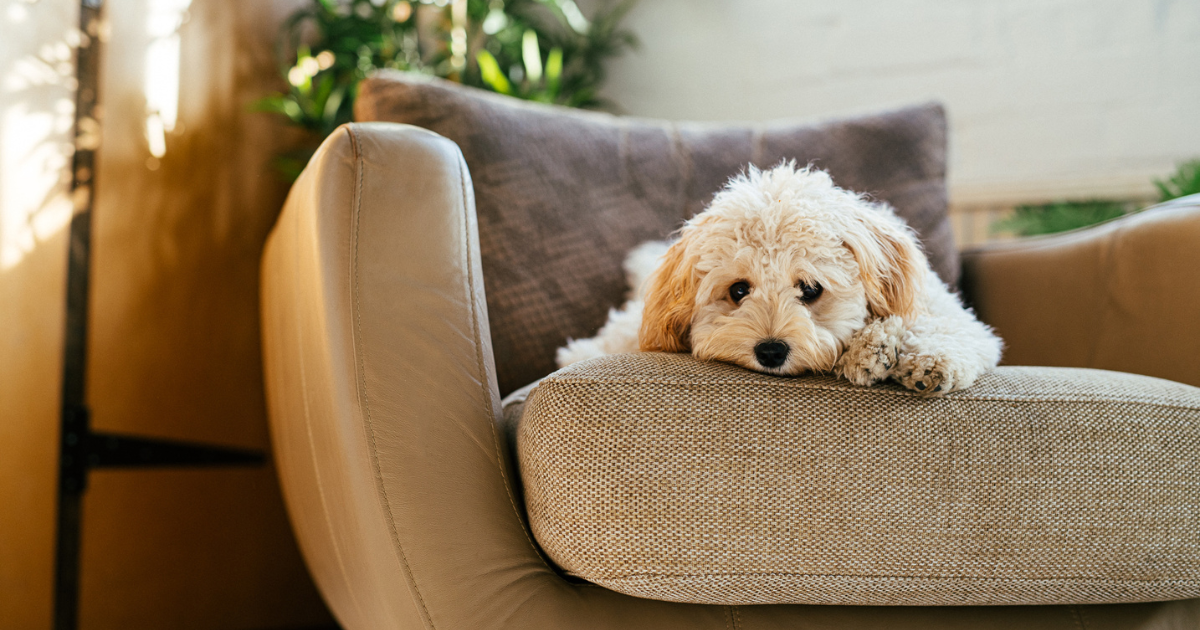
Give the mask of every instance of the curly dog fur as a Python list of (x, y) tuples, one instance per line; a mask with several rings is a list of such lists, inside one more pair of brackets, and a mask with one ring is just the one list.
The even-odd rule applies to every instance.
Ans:
[(891, 208), (835, 186), (827, 173), (786, 162), (766, 172), (753, 168), (731, 180), (704, 211), (685, 223), (674, 243), (650, 242), (633, 249), (625, 263), (632, 295), (622, 308), (611, 311), (607, 322), (594, 339), (571, 340), (557, 355), (559, 366), (600, 355), (639, 351), (690, 352), (699, 359), (728, 362), (777, 376), (830, 371), (863, 387), (889, 378), (916, 392), (938, 394), (965, 388), (999, 361), (1003, 343), (989, 327), (978, 321), (931, 269), (912, 232)]

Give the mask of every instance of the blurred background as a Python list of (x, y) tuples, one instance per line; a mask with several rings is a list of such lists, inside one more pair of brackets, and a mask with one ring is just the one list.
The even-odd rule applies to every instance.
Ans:
[[(258, 336), (257, 272), (261, 248), (296, 171), (324, 134), (349, 118), (356, 81), (378, 66), (420, 71), (523, 98), (673, 120), (808, 120), (837, 117), (932, 100), (945, 104), (950, 122), (950, 200), (960, 245), (1083, 224), (1128, 212), (1197, 184), (1193, 160), (1200, 155), (1200, 3), (1188, 0), (866, 0), (799, 2), (791, 0), (643, 0), (635, 2), (548, 0), (462, 0), (414, 3), (391, 0), (124, 0), (106, 3), (100, 27), (81, 33), (77, 0), (0, 0), (0, 628), (50, 628), (68, 222), (79, 200), (70, 189), (73, 147), (98, 147), (87, 393), (97, 429), (258, 449), (268, 449)], [(320, 628), (333, 623), (304, 570), (269, 467), (94, 472), (84, 504), (80, 615), (82, 628)], [(75, 125), (75, 48), (84, 41), (103, 43), (99, 112)]]
[(685, 120), (820, 118), (932, 100), (945, 104), (950, 123), (949, 193), (959, 244), (966, 245), (1001, 235), (988, 229), (1016, 206), (1070, 200), (1144, 203), (1160, 198), (1153, 180), (1168, 178), (1178, 165), (1200, 157), (1200, 75), (1194, 61), (1200, 58), (1200, 3), (1184, 0), (862, 0), (803, 2), (784, 0), (647, 0), (634, 7), (627, 21), (642, 43), (639, 53), (614, 59), (605, 92), (631, 114)]

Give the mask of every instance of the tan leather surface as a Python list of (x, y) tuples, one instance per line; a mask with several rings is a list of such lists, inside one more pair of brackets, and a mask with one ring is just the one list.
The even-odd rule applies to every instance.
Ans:
[[(489, 338), (469, 177), (456, 146), (433, 133), (398, 125), (366, 124), (344, 127), (332, 136), (295, 186), (267, 248), (263, 266), (263, 335), (272, 437), (282, 484), (296, 533), (321, 591), (345, 628), (544, 629), (921, 628), (981, 628), (1080, 629), (1079, 609), (1068, 607), (953, 608), (733, 607), (675, 604), (629, 597), (592, 585), (569, 583), (547, 566), (530, 540), (510, 484), (513, 478), (497, 428), (500, 410)], [(1122, 627), (1152, 630), (1185, 627), (1197, 618), (1193, 603), (1139, 607)]]
[(1200, 197), (1183, 199), (1090, 229), (1063, 234), (990, 245), (964, 252), (963, 288), (981, 319), (995, 327), (1006, 342), (1005, 364), (1086, 367), (1133, 372), (1200, 386)]

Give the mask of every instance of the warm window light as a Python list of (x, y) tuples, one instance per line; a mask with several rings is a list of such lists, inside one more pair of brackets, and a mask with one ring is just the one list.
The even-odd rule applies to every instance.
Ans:
[[(67, 42), (78, 41), (79, 35), (71, 30), (59, 40), (42, 45), (37, 54), (15, 59), (0, 77), (0, 271), (15, 267), (35, 248), (58, 232), (71, 220), (72, 206), (64, 176), (70, 160), (70, 142), (75, 104), (68, 96), (74, 84), (71, 48)], [(5, 16), (9, 22), (18, 23), (27, 18), (28, 9), (21, 5), (9, 5), (21, 7), (24, 12), (9, 11)], [(52, 94), (60, 94), (51, 107), (33, 104)]]
[(145, 132), (151, 154), (156, 158), (160, 158), (166, 153), (166, 133), (174, 130), (178, 115), (180, 64), (180, 40), (179, 31), (191, 0), (150, 0), (147, 13), (146, 29), (150, 39), (145, 56), (145, 75), (144, 92), (147, 110), (145, 126)]
[(15, 266), (39, 243), (50, 237), (70, 220), (71, 204), (61, 183), (61, 174), (67, 163), (67, 156), (55, 140), (70, 129), (69, 113), (66, 122), (67, 130), (62, 129), (62, 116), (45, 112), (29, 112), (23, 103), (7, 109), (2, 120), (3, 145), (0, 157), (0, 229), (0, 271)]

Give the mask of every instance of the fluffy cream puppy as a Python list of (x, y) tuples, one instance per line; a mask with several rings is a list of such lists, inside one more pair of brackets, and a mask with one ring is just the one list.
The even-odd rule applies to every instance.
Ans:
[(632, 251), (625, 264), (632, 295), (622, 309), (610, 311), (608, 321), (595, 338), (571, 341), (557, 353), (560, 366), (599, 355), (639, 351), (690, 352), (699, 359), (728, 362), (772, 375), (795, 375), (807, 372), (832, 372), (863, 387), (890, 378), (915, 391), (931, 395), (965, 388), (999, 361), (1003, 342), (965, 307), (931, 269), (912, 232), (891, 208), (835, 186), (827, 173), (786, 163), (765, 172), (754, 168), (730, 181), (706, 210), (685, 223), (675, 243), (647, 243)]

